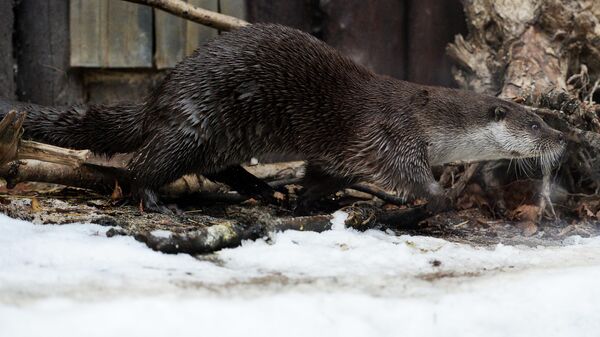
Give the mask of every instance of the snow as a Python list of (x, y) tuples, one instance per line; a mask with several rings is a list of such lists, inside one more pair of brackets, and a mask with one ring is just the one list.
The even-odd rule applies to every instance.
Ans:
[[(502, 245), (478, 247), (428, 237), (391, 235), (374, 229), (363, 233), (343, 228), (344, 212), (334, 214), (333, 230), (320, 233), (288, 231), (199, 259), (184, 254), (168, 255), (152, 251), (130, 237), (106, 237), (107, 227), (89, 224), (55, 225), (37, 225), (0, 216), (0, 336), (261, 336), (599, 336), (600, 329), (600, 238), (569, 237), (560, 247), (526, 247)], [(154, 235), (170, 235), (167, 230)]]
[(345, 222), (349, 216), (348, 213), (341, 211), (337, 211), (332, 214), (331, 225), (332, 223), (331, 229), (334, 230), (341, 230), (345, 229)]

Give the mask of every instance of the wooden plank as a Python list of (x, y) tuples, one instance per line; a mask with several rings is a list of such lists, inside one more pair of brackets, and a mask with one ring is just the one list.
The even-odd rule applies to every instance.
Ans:
[(70, 0), (70, 9), (71, 65), (79, 67), (109, 67), (113, 68), (130, 67), (152, 67), (152, 29), (153, 21), (151, 8), (121, 1), (109, 0)]
[(0, 98), (11, 99), (15, 99), (16, 87), (14, 72), (15, 61), (13, 57), (13, 32), (14, 16), (13, 9), (14, 1), (10, 0), (0, 1)]
[(107, 15), (108, 1), (70, 0), (70, 47), (71, 51), (70, 56), (70, 62), (72, 66), (91, 67), (105, 66), (103, 54), (105, 45), (102, 40), (105, 35), (103, 20)]
[[(201, 45), (207, 41), (212, 39), (218, 35), (218, 30), (208, 27), (186, 20), (186, 39), (185, 54), (190, 55)], [(189, 3), (198, 7), (213, 11), (218, 12), (219, 6), (218, 0), (188, 0)]]
[[(177, 17), (160, 10), (155, 10), (155, 35), (156, 47), (155, 64), (158, 69), (170, 68), (174, 66), (186, 56), (190, 54), (203, 43), (217, 36), (219, 32), (215, 29), (208, 27), (183, 19)], [(218, 12), (218, 0), (188, 0), (189, 3), (195, 6)]]
[(155, 10), (155, 39), (156, 43), (155, 60), (156, 68), (161, 69), (172, 67), (185, 56), (186, 36), (186, 22), (180, 18), (160, 10)]
[(15, 21), (16, 25), (15, 40), (19, 42), (16, 52), (18, 65), (17, 80), (17, 94), (19, 100), (46, 105), (63, 105), (83, 102), (84, 94), (78, 71), (70, 68), (69, 58), (69, 0), (48, 0), (46, 1), (20, 1), (15, 8)]
[(108, 9), (106, 22), (108, 29), (106, 51), (108, 49), (107, 66), (112, 68), (123, 67), (152, 67), (152, 28), (153, 24), (152, 9), (147, 6), (142, 6), (122, 1), (108, 1)]
[(451, 72), (452, 62), (446, 54), (446, 47), (449, 42), (453, 41), (456, 34), (462, 34), (466, 37), (467, 29), (462, 5), (460, 0), (410, 0), (410, 21), (408, 27), (408, 53), (407, 79), (414, 82), (431, 85), (454, 86), (455, 84)]
[(320, 1), (321, 10), (324, 14), (322, 25), (322, 38), (329, 44), (333, 46), (357, 62), (364, 65), (378, 73), (400, 78), (405, 77), (405, 23), (406, 17), (404, 0), (353, 1), (341, 0)]
[(83, 75), (86, 88), (88, 94), (87, 99), (89, 104), (104, 104), (114, 102), (121, 102), (125, 101), (132, 102), (143, 102), (155, 87), (156, 89), (167, 74), (163, 71), (149, 71), (142, 69), (112, 69), (108, 70), (102, 69), (87, 69)]

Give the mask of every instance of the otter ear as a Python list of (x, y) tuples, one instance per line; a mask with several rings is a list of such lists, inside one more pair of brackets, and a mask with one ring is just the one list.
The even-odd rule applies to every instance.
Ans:
[(494, 118), (496, 121), (500, 121), (504, 119), (506, 115), (506, 110), (502, 107), (496, 107), (494, 110)]

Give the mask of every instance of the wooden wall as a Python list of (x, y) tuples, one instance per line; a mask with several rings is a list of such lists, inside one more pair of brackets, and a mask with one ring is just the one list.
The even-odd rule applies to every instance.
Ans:
[(71, 67), (69, 61), (69, 36), (68, 25), (69, 3), (65, 0), (21, 0), (15, 8), (15, 39), (16, 43), (18, 72), (16, 77), (17, 85), (17, 96), (19, 100), (49, 105), (57, 105), (77, 103), (84, 101), (84, 92), (79, 72)]
[(405, 78), (405, 56), (406, 46), (405, 35), (406, 17), (404, 1), (362, 1), (331, 0), (320, 2), (320, 9), (323, 13), (322, 20), (322, 39), (342, 52), (357, 62), (364, 65), (378, 73), (385, 74), (398, 78)]
[(70, 66), (75, 67), (123, 68), (151, 68), (153, 64), (153, 12), (152, 8), (122, 1), (104, 0), (70, 0), (69, 26), (70, 36)]
[[(0, 6), (0, 95), (43, 104), (68, 104), (82, 102), (105, 102), (127, 99), (140, 100), (152, 88), (177, 61), (189, 54), (204, 41), (217, 36), (219, 32), (150, 8), (114, 0), (20, 0), (12, 12), (12, 0), (2, 0)], [(452, 86), (451, 64), (445, 53), (445, 47), (455, 35), (466, 31), (460, 0), (276, 0), (185, 0), (199, 6), (243, 18), (251, 22), (275, 22), (295, 27), (315, 35), (355, 60), (380, 73), (425, 84)], [(14, 54), (19, 71), (14, 74)], [(14, 39), (8, 37), (12, 32)]]
[(2, 0), (0, 3), (0, 25), (0, 97), (5, 97), (9, 99), (14, 99), (16, 92), (16, 85), (14, 76), (15, 62), (13, 55), (13, 48), (12, 44), (14, 21), (13, 4), (13, 0)]
[(407, 66), (406, 76), (407, 80), (423, 84), (432, 84), (451, 87), (454, 83), (451, 73), (452, 62), (446, 54), (445, 49), (448, 43), (454, 40), (456, 34), (466, 34), (467, 30), (465, 18), (460, 0), (410, 0), (407, 7), (408, 21), (406, 36), (407, 53), (405, 61)]
[[(155, 57), (156, 67), (159, 69), (171, 68), (180, 60), (184, 57), (191, 54), (203, 42), (218, 36), (218, 31), (212, 28), (200, 25), (190, 21), (182, 19), (162, 11), (155, 10), (155, 32), (156, 52)], [(188, 0), (188, 2), (196, 6), (214, 11), (219, 11), (219, 0)]]

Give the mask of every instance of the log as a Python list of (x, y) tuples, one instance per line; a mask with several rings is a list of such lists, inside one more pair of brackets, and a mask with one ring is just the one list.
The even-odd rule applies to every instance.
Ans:
[[(243, 240), (255, 240), (275, 232), (290, 230), (321, 232), (332, 229), (334, 215), (320, 215), (284, 218), (276, 218), (263, 215), (258, 217), (244, 221), (220, 219), (210, 226), (183, 233), (163, 233), (143, 232), (135, 235), (136, 239), (145, 243), (149, 248), (166, 253), (173, 254), (177, 253), (200, 254), (211, 253), (224, 248), (239, 246)], [(363, 231), (368, 229), (397, 230), (416, 229), (419, 222), (430, 216), (422, 206), (389, 212), (384, 212), (377, 208), (366, 205), (345, 207), (339, 211), (345, 212), (344, 226)]]
[(0, 164), (4, 164), (14, 160), (17, 158), (19, 144), (23, 130), (22, 126), (26, 115), (22, 114), (19, 117), (15, 111), (10, 111), (0, 122)]
[(7, 182), (7, 187), (12, 188), (17, 184), (23, 182), (40, 182), (58, 184), (88, 189), (101, 193), (112, 193), (116, 181), (122, 186), (129, 187), (129, 180), (126, 171), (116, 168), (87, 165), (76, 167), (33, 160), (19, 160), (0, 166), (0, 177), (3, 177)]
[(300, 177), (304, 175), (305, 161), (291, 161), (290, 162), (270, 163), (254, 165), (242, 165), (248, 172), (261, 179), (269, 179), (278, 180), (296, 178)]
[(20, 139), (23, 132), (23, 125), (26, 114), (24, 113), (19, 114), (15, 111), (10, 111), (0, 122), (0, 165), (16, 160), (33, 159), (74, 167), (78, 167), (85, 162), (91, 157), (91, 152), (87, 150), (72, 150), (54, 146), (32, 141), (25, 141)]

